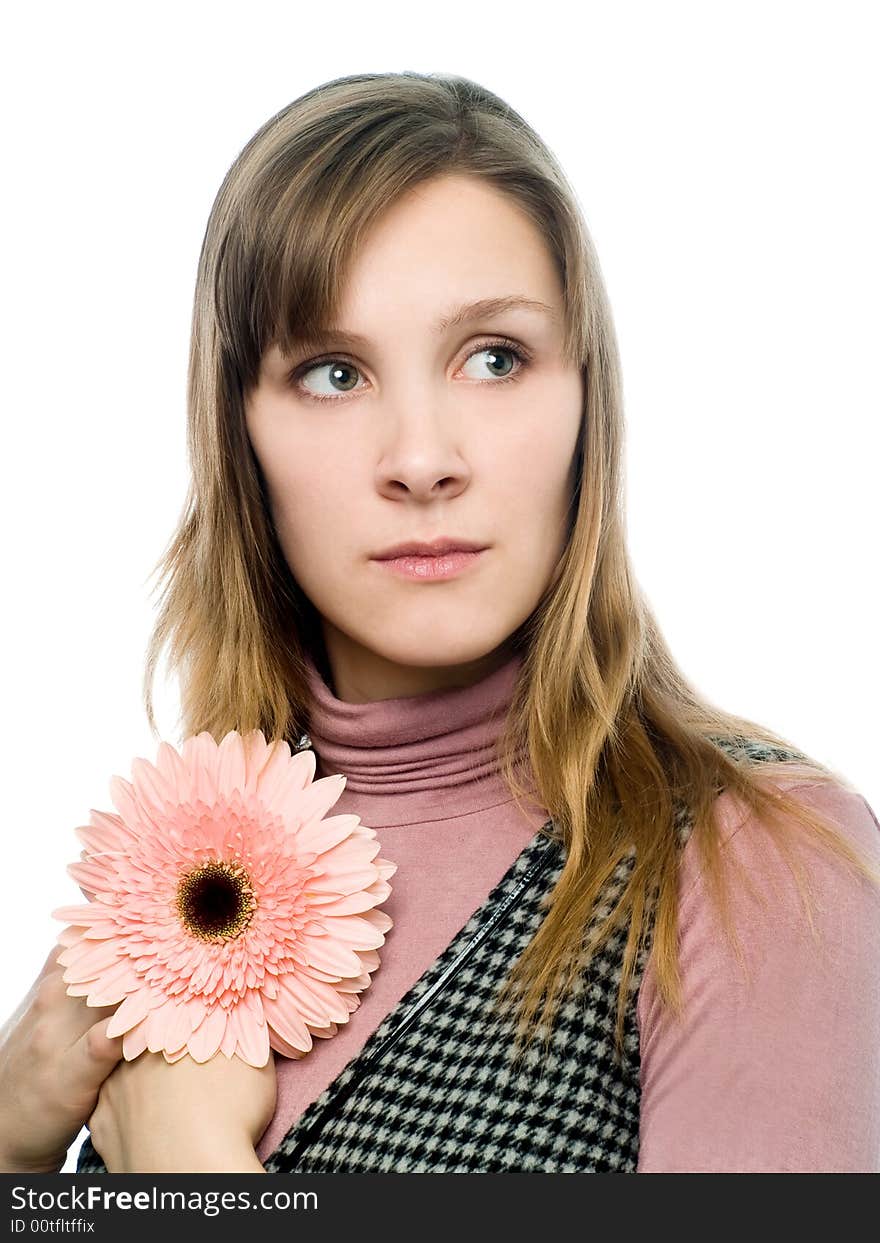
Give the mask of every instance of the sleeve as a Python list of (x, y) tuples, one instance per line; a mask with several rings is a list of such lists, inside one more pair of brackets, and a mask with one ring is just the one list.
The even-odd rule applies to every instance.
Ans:
[[(880, 890), (812, 840), (795, 846), (812, 890), (812, 913), (819, 941), (813, 939), (797, 883), (780, 851), (759, 842), (752, 816), (733, 824), (728, 796), (723, 814), (722, 860), (734, 853), (765, 902), (763, 906), (726, 867), (732, 915), (748, 968), (745, 975), (729, 943), (699, 871), (696, 850), (685, 846), (680, 873), (680, 967), (685, 1008), (680, 1022), (661, 1009), (650, 957), (638, 998), (641, 1097), (638, 1172), (880, 1172)], [(797, 784), (798, 798), (833, 820), (870, 865), (880, 868), (880, 825), (864, 797), (837, 784)]]

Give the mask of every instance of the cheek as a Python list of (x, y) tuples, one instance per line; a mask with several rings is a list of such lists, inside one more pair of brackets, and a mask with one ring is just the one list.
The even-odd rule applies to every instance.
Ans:
[(263, 473), (267, 484), (270, 506), (279, 535), (289, 542), (296, 539), (298, 543), (316, 540), (324, 544), (338, 540), (346, 524), (346, 514), (350, 525), (353, 499), (363, 486), (362, 480), (355, 480), (357, 462), (347, 459), (345, 448), (335, 445), (311, 445), (302, 436), (287, 444), (276, 444), (264, 459)]
[(283, 474), (276, 471), (271, 478), (266, 474), (270, 511), (282, 554), (292, 574), (306, 594), (314, 600), (314, 594), (350, 538), (350, 510), (346, 509), (342, 495), (336, 491), (336, 480), (331, 472), (298, 471), (286, 470)]
[(554, 426), (534, 427), (529, 435), (507, 438), (495, 445), (490, 458), (484, 463), (484, 476), (493, 495), (492, 508), (504, 526), (516, 529), (529, 528), (539, 540), (549, 524), (556, 525), (569, 509), (575, 480), (574, 469), (579, 421), (579, 415), (576, 421), (572, 416)]
[(314, 488), (309, 487), (310, 480), (298, 480), (291, 482), (280, 494), (274, 509), (274, 518), (279, 538), (286, 553), (301, 562), (307, 558), (320, 559), (329, 548), (343, 549), (350, 538), (350, 510), (345, 507), (343, 494), (337, 494), (331, 484)]
[(547, 376), (542, 382), (524, 388), (511, 404), (507, 421), (492, 428), (491, 441), (485, 446), (488, 454), (485, 464), (489, 479), (503, 470), (504, 474), (520, 481), (525, 478), (535, 485), (546, 483), (546, 491), (554, 495), (563, 490), (570, 477), (572, 459), (576, 450), (582, 417), (584, 395), (582, 378), (578, 370), (559, 370)]

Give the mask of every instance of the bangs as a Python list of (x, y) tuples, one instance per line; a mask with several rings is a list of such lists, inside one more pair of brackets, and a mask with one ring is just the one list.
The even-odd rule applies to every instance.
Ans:
[(434, 154), (426, 155), (413, 131), (412, 116), (386, 117), (381, 125), (359, 111), (342, 133), (313, 150), (301, 143), (264, 167), (263, 175), (249, 184), (247, 198), (231, 220), (220, 247), (215, 272), (216, 312), (221, 351), (237, 372), (243, 391), (257, 383), (262, 355), (273, 344), (286, 356), (325, 337), (336, 319), (348, 271), (361, 242), (381, 213), (410, 188), (448, 169), (445, 144), (427, 144)]

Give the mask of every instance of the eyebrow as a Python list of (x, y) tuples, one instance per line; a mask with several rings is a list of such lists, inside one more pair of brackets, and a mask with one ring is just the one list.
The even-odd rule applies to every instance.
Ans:
[[(540, 300), (520, 295), (507, 295), (473, 300), (450, 308), (435, 321), (431, 331), (438, 336), (452, 328), (480, 319), (489, 318), (510, 310), (525, 310), (545, 315), (557, 322), (558, 316), (554, 308)], [(368, 337), (339, 328), (329, 326), (312, 333), (295, 333), (297, 341), (304, 345), (315, 344), (331, 338), (342, 343), (362, 347), (370, 344)]]

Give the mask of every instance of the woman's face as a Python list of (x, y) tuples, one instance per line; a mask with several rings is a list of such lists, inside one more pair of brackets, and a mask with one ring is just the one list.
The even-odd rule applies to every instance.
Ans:
[[(246, 397), (246, 429), (265, 478), (279, 542), (293, 575), (319, 613), (335, 694), (345, 701), (364, 702), (473, 683), (509, 658), (505, 642), (536, 607), (564, 551), (583, 396), (581, 369), (563, 361), (563, 288), (550, 252), (532, 222), (507, 197), (475, 178), (444, 174), (392, 203), (373, 226), (350, 271), (335, 331), (316, 348), (285, 358), (274, 345), (264, 354), (258, 384)], [(442, 536), (476, 543), (485, 549), (445, 578), (417, 573), (439, 562), (418, 562), (414, 578), (374, 558), (403, 541), (435, 541)], [(456, 314), (465, 304), (510, 297), (540, 304)]]

